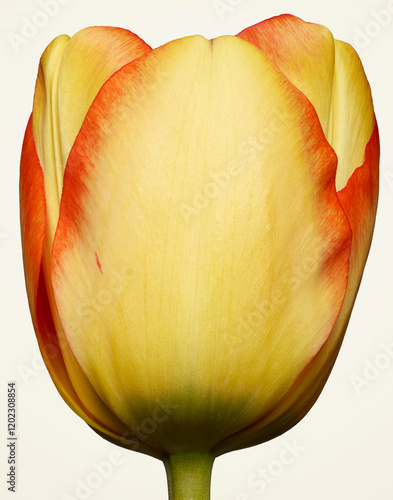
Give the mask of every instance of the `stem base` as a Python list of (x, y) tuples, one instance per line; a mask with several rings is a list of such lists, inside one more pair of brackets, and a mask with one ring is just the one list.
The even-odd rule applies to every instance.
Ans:
[(171, 455), (164, 462), (167, 475), (169, 495), (169, 500), (210, 500), (210, 488), (212, 469), (215, 457), (209, 453), (181, 453)]

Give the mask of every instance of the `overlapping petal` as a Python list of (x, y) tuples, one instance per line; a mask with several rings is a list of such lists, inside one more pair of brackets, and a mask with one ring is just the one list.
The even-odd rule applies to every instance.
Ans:
[[(45, 230), (45, 201), (43, 177), (43, 173), (35, 147), (32, 130), (32, 121), (30, 117), (26, 131), (22, 150), (20, 180), (21, 233), (26, 285), (30, 309), (40, 349), (44, 360), (53, 381), (59, 392), (70, 407), (82, 418), (93, 427), (107, 434), (124, 446), (148, 448), (143, 444), (130, 440), (131, 435), (126, 426), (118, 421), (114, 415), (110, 416), (108, 410), (97, 404), (93, 408), (79, 397), (75, 390), (64, 362), (62, 351), (68, 348), (64, 344), (61, 349), (49, 302), (42, 265), (42, 255)], [(151, 454), (158, 455), (154, 450), (149, 450)], [(126, 437), (121, 437), (125, 431)]]
[[(177, 409), (175, 428), (169, 421), (150, 438), (168, 451), (187, 443), (207, 450), (211, 443), (251, 423), (256, 417), (278, 402), (327, 338), (339, 314), (347, 283), (350, 230), (335, 191), (336, 156), (323, 135), (314, 108), (262, 52), (236, 37), (223, 37), (210, 41), (198, 36), (171, 42), (122, 68), (106, 82), (90, 109), (68, 159), (59, 223), (54, 243), (52, 271), (56, 301), (72, 349), (92, 385), (111, 410), (130, 426), (152, 412), (157, 398), (168, 398)], [(252, 315), (263, 315), (244, 338), (241, 322)], [(295, 268), (307, 262), (310, 270), (306, 280), (294, 280)], [(87, 305), (76, 330), (70, 327), (82, 303)], [(209, 200), (205, 207), (194, 204), (199, 192)], [(127, 276), (121, 284), (115, 276)]]
[[(369, 250), (375, 221), (378, 193), (379, 140), (377, 126), (374, 115), (370, 89), (358, 56), (348, 44), (333, 40), (329, 31), (322, 26), (304, 22), (293, 16), (279, 16), (244, 30), (239, 36), (251, 42), (266, 52), (287, 76), (308, 98), (315, 107), (327, 138), (336, 151), (338, 158), (336, 186), (340, 203), (351, 227), (351, 252), (348, 274), (348, 282), (345, 299), (336, 322), (326, 342), (278, 404), (248, 427), (217, 445), (215, 451), (219, 454), (234, 448), (254, 445), (280, 435), (301, 420), (316, 401), (329, 375), (338, 354), (354, 303)], [(319, 94), (319, 89), (323, 89), (324, 94)]]
[(354, 171), (363, 164), (366, 145), (369, 141), (375, 125), (374, 113), (370, 88), (360, 60), (354, 49), (348, 44), (335, 40), (328, 29), (318, 24), (306, 22), (292, 15), (281, 15), (263, 21), (242, 31), (238, 36), (252, 43), (272, 59), (276, 65), (299, 90), (303, 92), (313, 105), (317, 113), (326, 137), (338, 156), (336, 183), (337, 191), (343, 189)]
[[(51, 245), (56, 228), (62, 188), (62, 179), (64, 172), (64, 147), (72, 143), (78, 132), (86, 112), (103, 82), (124, 64), (151, 49), (137, 37), (128, 31), (111, 28), (89, 28), (80, 32), (71, 39), (64, 35), (54, 40), (43, 54), (38, 74), (33, 112), (28, 124), (22, 151), (20, 186), (22, 243), (27, 290), (32, 317), (42, 355), (53, 380), (61, 395), (73, 410), (95, 429), (106, 434), (121, 445), (139, 449), (154, 456), (159, 456), (160, 452), (137, 440), (126, 426), (108, 409), (97, 395), (76, 360), (63, 334), (61, 322), (53, 301), (53, 294), (49, 269)], [(72, 120), (68, 123), (66, 132), (60, 131), (59, 106), (62, 114), (71, 114), (72, 103), (70, 103), (72, 90), (60, 77), (64, 72), (74, 77), (77, 94), (72, 96), (73, 102), (77, 107)], [(64, 139), (59, 141), (59, 133)]]
[(340, 201), (348, 217), (352, 233), (349, 279), (344, 302), (339, 315), (333, 329), (325, 343), (316, 355), (305, 368), (293, 385), (278, 404), (265, 414), (261, 415), (253, 424), (219, 443), (214, 448), (215, 453), (219, 455), (232, 450), (262, 443), (280, 435), (298, 423), (312, 407), (319, 396), (329, 376), (340, 349), (359, 286), (365, 261), (370, 247), (376, 212), (378, 193), (378, 178), (379, 144), (377, 125), (366, 147), (364, 164), (354, 172), (346, 186), (338, 195)]
[[(117, 28), (96, 27), (84, 29), (71, 38), (63, 35), (51, 43), (41, 58), (31, 121), (27, 128), (21, 162), (21, 224), (26, 283), (32, 316), (43, 357), (58, 390), (71, 408), (100, 434), (113, 442), (162, 458), (164, 453), (212, 450), (217, 455), (233, 449), (256, 444), (281, 434), (304, 416), (316, 400), (336, 359), (355, 299), (371, 241), (377, 203), (379, 142), (370, 89), (358, 56), (349, 45), (334, 40), (328, 29), (285, 14), (265, 21), (235, 36), (207, 40), (199, 36), (180, 39), (153, 50), (134, 34)], [(170, 408), (170, 417), (154, 420), (156, 428), (140, 439), (139, 425), (158, 415), (163, 405)]]

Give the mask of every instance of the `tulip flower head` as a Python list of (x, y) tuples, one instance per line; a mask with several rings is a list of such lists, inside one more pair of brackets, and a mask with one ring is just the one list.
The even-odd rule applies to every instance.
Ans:
[(212, 461), (222, 453), (266, 442), (289, 429), (305, 415), (317, 399), (331, 371), (345, 333), (371, 243), (377, 205), (379, 142), (370, 89), (359, 58), (351, 45), (335, 40), (327, 28), (284, 14), (249, 27), (236, 36), (222, 36), (210, 41), (201, 36), (184, 37), (153, 49), (129, 30), (96, 26), (54, 39), (41, 56), (32, 110), (22, 149), (20, 185), (22, 244), (27, 291), (32, 319), (43, 358), (57, 389), (67, 404), (101, 436), (123, 447), (146, 453), (165, 462), (171, 499), (208, 499)]

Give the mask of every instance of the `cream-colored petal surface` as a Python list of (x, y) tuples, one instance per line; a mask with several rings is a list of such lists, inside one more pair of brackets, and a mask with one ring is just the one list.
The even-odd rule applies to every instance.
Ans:
[(52, 243), (58, 220), (63, 181), (64, 167), (61, 158), (61, 145), (58, 114), (58, 77), (63, 53), (70, 39), (68, 35), (61, 35), (52, 41), (43, 53), (39, 65), (33, 104), (32, 123), (33, 135), (38, 157), (44, 174), (44, 185), (46, 209), (46, 230), (43, 254), (50, 256)]
[(123, 68), (106, 83), (90, 109), (67, 163), (59, 227), (55, 238), (52, 268), (56, 301), (72, 351), (99, 395), (121, 420), (133, 425), (150, 417), (163, 400), (172, 406), (171, 413), (148, 438), (171, 452), (187, 447), (206, 449), (225, 436), (251, 423), (279, 400), (326, 339), (336, 319), (345, 293), (350, 241), (350, 229), (336, 197), (334, 178), (336, 156), (323, 136), (315, 111), (306, 100), (256, 47), (235, 37), (222, 37), (210, 42), (199, 36), (173, 41)]
[(365, 159), (365, 152), (366, 146), (370, 139), (375, 124), (373, 104), (370, 88), (361, 62), (356, 52), (349, 44), (339, 41), (335, 41), (335, 72), (333, 84), (333, 93), (331, 107), (331, 116), (327, 138), (334, 149), (339, 159), (336, 180), (337, 192), (344, 188), (355, 169), (361, 166)]

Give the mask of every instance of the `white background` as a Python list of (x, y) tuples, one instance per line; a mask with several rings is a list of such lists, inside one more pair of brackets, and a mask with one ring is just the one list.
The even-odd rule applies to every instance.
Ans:
[[(111, 445), (93, 432), (68, 407), (59, 396), (40, 360), (27, 304), (21, 258), (18, 191), (20, 150), (25, 127), (31, 108), (38, 62), (44, 47), (61, 32), (71, 35), (88, 25), (111, 25), (127, 28), (141, 36), (150, 46), (156, 47), (172, 39), (198, 33), (210, 38), (225, 34), (236, 34), (244, 28), (273, 15), (288, 13), (328, 26), (335, 38), (349, 42), (358, 49), (371, 85), (381, 137), (381, 180), (379, 208), (373, 244), (360, 291), (342, 349), (332, 374), (318, 402), (301, 423), (281, 437), (262, 445), (218, 458), (213, 469), (212, 500), (332, 500), (393, 500), (393, 359), (381, 356), (383, 343), (393, 343), (393, 71), (393, 3), (386, 0), (330, 0), (324, 3), (313, 0), (283, 1), (223, 0), (228, 9), (220, 14), (213, 0), (182, 1), (63, 0), (52, 17), (42, 16), (43, 9), (39, 1), (1, 2), (0, 39), (1, 60), (0, 125), (1, 129), (0, 234), (1, 381), (0, 388), (0, 497), (30, 500), (71, 500), (89, 498), (93, 500), (167, 499), (166, 480), (163, 465), (155, 459)], [(6, 483), (6, 393), (8, 380), (18, 381), (18, 478), (16, 494), (8, 493)], [(10, 34), (21, 36), (26, 19), (41, 24), (25, 43), (12, 46)], [(285, 445), (295, 442), (302, 450), (291, 464), (280, 466), (278, 460)], [(118, 462), (106, 477), (96, 474), (94, 465), (109, 460), (114, 451), (119, 453)], [(354, 376), (371, 378), (375, 378), (356, 392), (352, 382)], [(264, 487), (254, 477), (266, 468), (272, 481)], [(380, 372), (364, 371), (368, 361), (385, 367)], [(76, 491), (80, 481), (91, 484), (90, 491)], [(390, 14), (375, 20), (376, 12), (389, 9)]]

